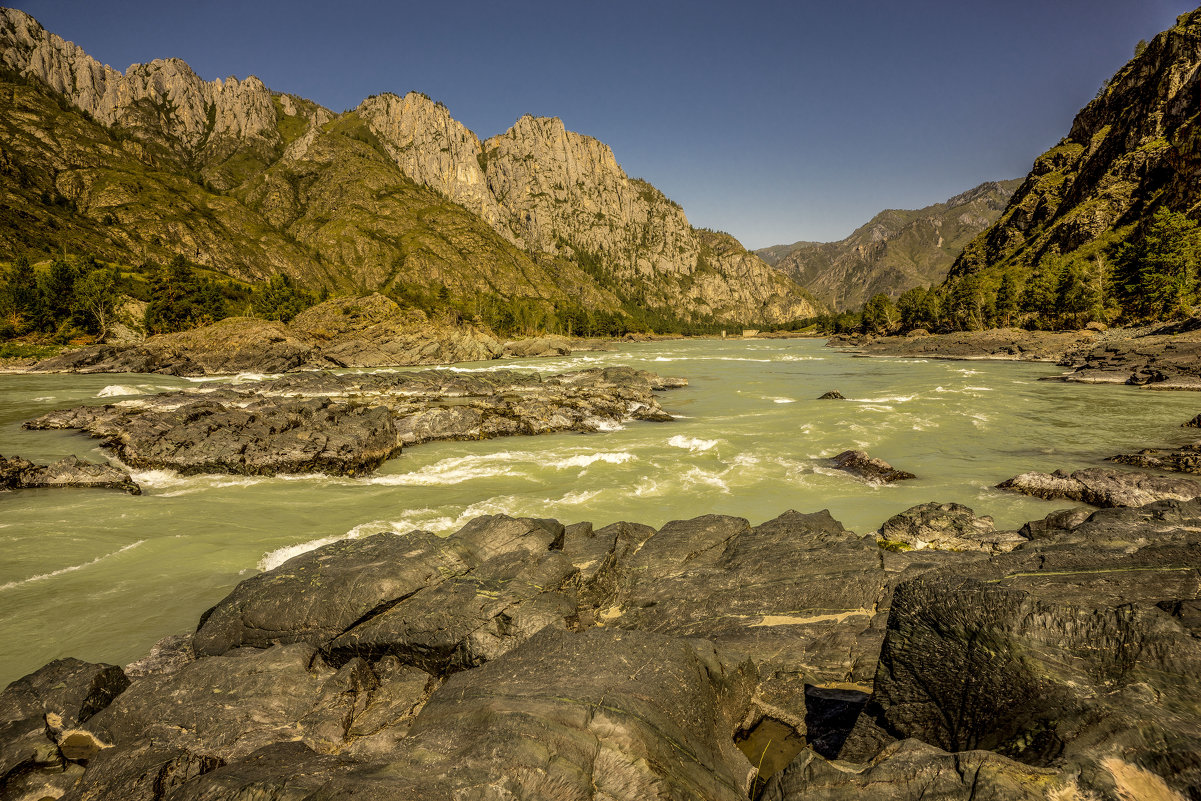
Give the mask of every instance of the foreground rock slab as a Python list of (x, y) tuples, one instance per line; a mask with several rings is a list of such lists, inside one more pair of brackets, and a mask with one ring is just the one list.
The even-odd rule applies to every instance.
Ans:
[[(649, 798), (685, 799), (808, 798), (1179, 800), (1201, 790), (1201, 499), (1054, 514), (1023, 527), (1032, 538), (1008, 553), (923, 549), (898, 554), (844, 528), (827, 513), (788, 513), (755, 527), (740, 518), (712, 515), (651, 527), (625, 522), (604, 527), (498, 516), (477, 519), (443, 539), (424, 532), (382, 534), (325, 545), (244, 582), (202, 617), (197, 633), (167, 639), (123, 673), (118, 667), (56, 662), (0, 692), (0, 795), (24, 798), (239, 801), (250, 799)], [(944, 541), (988, 542), (988, 521), (959, 506), (926, 504), (902, 514), (893, 526), (952, 532)]]
[(1201, 501), (1164, 501), (1135, 509), (1102, 509), (1069, 530), (1004, 555), (941, 567), (899, 585), (894, 596), (872, 698), (843, 751), (858, 763), (870, 762), (889, 739), (916, 738), (950, 752), (988, 750), (1031, 766), (1055, 769), (1059, 791), (1106, 799), (1191, 797), (1201, 785), (1201, 703), (1195, 689), (1201, 678), (1201, 642), (1187, 625), (1188, 605), (1176, 600), (1197, 598), (1201, 589)]
[(1162, 500), (1188, 500), (1201, 496), (1201, 483), (1192, 480), (1164, 477), (1133, 471), (1123, 471), (1104, 468), (1090, 468), (1068, 474), (1060, 470), (1050, 474), (1037, 472), (1025, 473), (998, 484), (999, 488), (1050, 500), (1063, 499), (1078, 501), (1100, 507), (1136, 507)]
[(55, 411), (24, 424), (31, 429), (80, 429), (102, 439), (102, 445), (131, 467), (175, 470), (183, 474), (224, 473), (264, 475), (317, 472), (357, 475), (372, 471), (407, 445), (439, 439), (481, 439), (508, 435), (603, 430), (632, 419), (658, 421), (671, 420), (656, 398), (655, 391), (683, 386), (688, 382), (615, 366), (542, 378), (539, 374), (504, 371), (471, 373), (446, 371), (358, 374), (302, 373), (264, 381), (207, 383), (202, 386), (104, 405)]
[(141, 495), (141, 489), (127, 473), (111, 466), (90, 463), (71, 456), (48, 465), (38, 465), (19, 457), (5, 457), (0, 454), (0, 490), (44, 488), (96, 488), (119, 489), (134, 495)]

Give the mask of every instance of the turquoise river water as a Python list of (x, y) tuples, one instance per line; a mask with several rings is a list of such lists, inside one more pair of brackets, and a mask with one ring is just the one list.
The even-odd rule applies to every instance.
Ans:
[[(407, 450), (369, 478), (181, 476), (159, 471), (136, 473), (145, 495), (96, 490), (30, 490), (0, 494), (0, 686), (60, 655), (123, 664), (143, 654), (161, 636), (193, 629), (200, 614), (241, 580), (309, 548), (342, 538), (418, 528), (447, 533), (475, 516), (500, 512), (605, 524), (623, 519), (652, 524), (709, 513), (737, 514), (756, 524), (788, 510), (829, 510), (850, 529), (867, 534), (896, 512), (929, 500), (963, 502), (1008, 528), (1068, 506), (999, 492), (991, 486), (1022, 471), (1089, 467), (1122, 450), (1189, 440), (1180, 424), (1198, 412), (1196, 395), (1037, 381), (1059, 367), (1008, 362), (857, 358), (825, 348), (821, 340), (693, 340), (622, 345), (618, 351), (551, 359), (458, 365), (457, 370), (534, 369), (544, 373), (621, 364), (689, 378), (691, 387), (662, 394), (661, 401), (679, 419), (670, 423), (633, 423), (611, 432), (424, 444)], [(186, 379), (139, 375), (0, 375), (0, 453), (43, 462), (71, 454), (102, 461), (96, 441), (76, 432), (24, 431), (21, 422), (55, 408), (112, 401), (191, 383)], [(919, 476), (918, 480), (875, 488), (824, 466), (825, 459), (847, 448), (861, 448)], [(815, 397), (834, 388), (848, 401), (818, 401)]]

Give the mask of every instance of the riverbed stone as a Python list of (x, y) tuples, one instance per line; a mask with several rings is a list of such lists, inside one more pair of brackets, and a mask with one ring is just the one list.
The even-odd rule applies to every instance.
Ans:
[(856, 450), (847, 450), (830, 459), (830, 466), (834, 468), (851, 474), (871, 484), (883, 484), (903, 480), (907, 480), (916, 478), (915, 474), (893, 468), (890, 464), (883, 460), (871, 456), (864, 451)]
[(0, 490), (55, 488), (86, 488), (119, 489), (134, 495), (141, 495), (141, 490), (128, 473), (111, 466), (91, 463), (72, 455), (48, 465), (38, 465), (20, 457), (5, 457), (0, 454)]
[(1025, 473), (1002, 482), (996, 487), (1046, 499), (1068, 499), (1102, 507), (1135, 507), (1166, 499), (1187, 500), (1201, 496), (1201, 483), (1191, 480), (1159, 476), (1135, 471), (1125, 471), (1106, 468), (1089, 468), (1068, 474), (1063, 471), (1049, 473), (1033, 472)]

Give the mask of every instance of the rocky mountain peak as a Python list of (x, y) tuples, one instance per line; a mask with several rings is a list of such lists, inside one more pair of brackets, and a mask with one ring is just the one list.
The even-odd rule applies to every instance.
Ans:
[(192, 156), (202, 149), (230, 150), (231, 144), (219, 144), (218, 139), (257, 140), (273, 144), (278, 140), (274, 108), (270, 93), (258, 78), (203, 81), (185, 62), (177, 58), (158, 59), (147, 63), (131, 65), (124, 74), (95, 60), (81, 48), (44, 29), (35, 19), (17, 9), (0, 8), (0, 62), (23, 77), (36, 79), (66, 96), (71, 103), (105, 125), (119, 125), (139, 132), (153, 127), (157, 139), (162, 136)]

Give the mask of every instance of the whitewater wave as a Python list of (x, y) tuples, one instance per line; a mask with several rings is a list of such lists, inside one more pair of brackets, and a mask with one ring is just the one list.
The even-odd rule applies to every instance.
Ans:
[(677, 435), (670, 438), (667, 442), (669, 446), (687, 450), (691, 452), (702, 452), (710, 450), (718, 444), (719, 440), (710, 440), (680, 435)]
[(623, 452), (605, 452), (576, 455), (562, 460), (547, 462), (545, 466), (557, 469), (580, 468), (585, 468), (597, 462), (603, 462), (609, 464), (623, 464), (635, 460), (635, 456), (631, 453), (622, 451)]
[(775, 397), (770, 399), (773, 403), (780, 404), (790, 404), (796, 402), (795, 399), (786, 397)]
[(138, 540), (112, 552), (104, 554), (86, 562), (62, 568), (46, 573), (33, 576), (25, 579), (9, 582), (0, 586), (0, 592), (33, 583), (48, 580), (69, 573), (84, 569), (112, 557), (142, 545), (146, 540)]
[(850, 399), (854, 402), (868, 404), (880, 404), (901, 403), (911, 401), (918, 397), (917, 393), (908, 395), (900, 395), (884, 396), (876, 398), (858, 398)]

